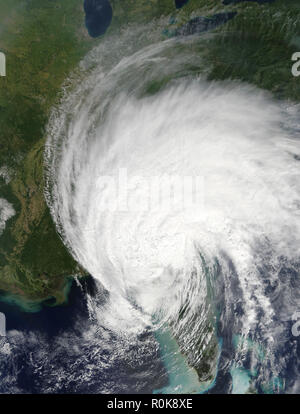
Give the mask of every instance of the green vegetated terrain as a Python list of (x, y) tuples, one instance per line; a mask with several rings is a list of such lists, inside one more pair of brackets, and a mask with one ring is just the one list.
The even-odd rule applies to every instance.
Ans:
[(12, 204), (17, 213), (10, 220), (0, 238), (0, 290), (15, 294), (29, 301), (39, 301), (51, 297), (56, 298), (57, 303), (61, 303), (66, 299), (64, 293), (67, 282), (66, 277), (80, 271), (58, 237), (43, 195), (43, 167), (44, 131), (51, 106), (55, 103), (62, 84), (70, 72), (95, 42), (87, 36), (83, 23), (84, 16), (81, 0), (68, 0), (56, 1), (34, 0), (27, 1), (17, 0), (12, 1), (0, 0), (0, 50), (5, 52), (7, 61), (7, 78), (0, 78), (0, 167), (4, 165), (10, 176), (10, 181), (1, 179), (0, 195)]
[[(54, 297), (58, 305), (66, 300), (66, 287), (70, 276), (84, 273), (66, 250), (56, 231), (43, 196), (43, 153), (45, 141), (45, 129), (51, 108), (59, 100), (62, 84), (87, 52), (102, 40), (88, 37), (84, 23), (83, 0), (0, 0), (0, 50), (7, 55), (7, 76), (0, 78), (0, 168), (5, 167), (10, 179), (0, 176), (0, 196), (12, 204), (16, 213), (7, 223), (5, 230), (0, 236), (0, 290), (18, 297), (27, 302), (38, 302)], [(278, 0), (272, 4), (261, 5), (251, 2), (224, 6), (221, 0), (192, 0), (180, 10), (175, 9), (174, 0), (111, 0), (114, 14), (112, 23), (105, 37), (129, 24), (136, 23), (143, 24), (161, 16), (170, 16), (170, 28), (179, 27), (193, 17), (200, 16), (208, 17), (224, 11), (238, 11), (236, 17), (213, 31), (217, 34), (209, 40), (206, 55), (209, 80), (235, 79), (248, 82), (273, 92), (276, 97), (300, 101), (300, 79), (291, 75), (291, 55), (300, 49), (300, 5), (298, 0)], [(162, 39), (168, 37), (162, 32)]]

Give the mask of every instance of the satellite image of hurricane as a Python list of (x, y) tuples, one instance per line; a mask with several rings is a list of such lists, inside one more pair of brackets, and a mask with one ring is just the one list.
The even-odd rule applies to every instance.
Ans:
[(299, 0), (0, 0), (0, 394), (300, 394), (300, 5)]

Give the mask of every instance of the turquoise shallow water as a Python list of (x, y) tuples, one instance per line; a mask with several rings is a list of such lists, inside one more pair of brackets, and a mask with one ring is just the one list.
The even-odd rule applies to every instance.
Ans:
[(232, 377), (233, 386), (232, 387), (232, 394), (244, 394), (248, 392), (250, 385), (251, 381), (251, 377), (248, 371), (238, 367), (232, 367), (230, 371), (230, 373)]
[(200, 383), (196, 370), (188, 365), (186, 358), (180, 351), (178, 344), (174, 338), (168, 330), (161, 330), (156, 332), (155, 336), (160, 345), (161, 353), (161, 357), (169, 377), (169, 381), (168, 385), (160, 389), (154, 391), (154, 394), (199, 394), (203, 393), (212, 387), (215, 383), (215, 379), (210, 382)]

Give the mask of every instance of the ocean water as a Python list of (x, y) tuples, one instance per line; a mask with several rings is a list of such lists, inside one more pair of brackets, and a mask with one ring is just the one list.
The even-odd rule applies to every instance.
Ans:
[[(1, 340), (0, 355), (1, 392), (103, 393), (136, 392), (246, 393), (299, 392), (299, 340), (292, 334), (293, 316), (298, 307), (300, 294), (299, 271), (299, 158), (299, 107), (288, 102), (277, 102), (269, 95), (247, 84), (234, 82), (208, 82), (202, 74), (207, 37), (184, 36), (174, 39), (162, 40), (163, 21), (149, 27), (127, 28), (121, 37), (108, 37), (81, 62), (81, 79), (70, 93), (67, 89), (59, 109), (54, 109), (49, 122), (45, 159), (47, 180), (46, 198), (58, 230), (73, 256), (94, 277), (85, 282), (73, 282), (68, 305), (54, 308), (45, 303), (38, 313), (26, 313), (6, 302), (0, 308), (7, 316), (8, 336)], [(125, 165), (130, 177), (139, 178), (130, 189), (131, 206), (140, 206), (141, 196), (147, 194), (147, 178), (163, 174), (202, 177), (205, 185), (200, 188), (205, 195), (196, 206), (186, 208), (177, 198), (175, 209), (161, 208), (154, 198), (154, 211), (100, 209), (103, 199), (109, 198), (111, 208), (118, 199), (113, 187), (103, 185), (102, 176), (116, 178)], [(214, 366), (213, 382), (201, 384), (193, 367), (199, 365), (217, 341), (219, 345), (219, 354)], [(103, 6), (104, 2), (86, 4), (87, 15), (92, 16), (90, 6)]]
[(213, 380), (205, 382), (200, 382), (199, 377), (196, 370), (188, 364), (186, 357), (182, 354), (178, 345), (168, 328), (158, 330), (155, 334), (155, 337), (158, 341), (160, 345), (160, 352), (161, 358), (168, 374), (168, 384), (164, 387), (153, 391), (156, 394), (201, 394), (213, 388), (215, 384), (215, 377)]
[(152, 393), (154, 389), (167, 385), (168, 375), (160, 358), (159, 347), (155, 338), (146, 332), (138, 338), (130, 343), (123, 338), (118, 338), (101, 328), (91, 309), (90, 305), (97, 291), (97, 309), (100, 305), (98, 300), (101, 295), (92, 277), (78, 283), (74, 282), (70, 291), (68, 303), (63, 306), (52, 307), (44, 304), (38, 312), (25, 312), (18, 306), (0, 301), (0, 311), (6, 315), (7, 329), (7, 337), (0, 339), (0, 393), (137, 393)]
[[(101, 343), (101, 336), (95, 341), (84, 334), (93, 333), (99, 329), (97, 318), (93, 319), (89, 303), (99, 296), (99, 291), (92, 278), (87, 278), (79, 283), (75, 281), (71, 286), (67, 305), (51, 307), (46, 301), (38, 307), (25, 307), (26, 311), (13, 301), (0, 302), (0, 311), (6, 315), (7, 325), (7, 337), (0, 340), (0, 392), (5, 393), (69, 393), (82, 392), (86, 393), (113, 392), (133, 393), (140, 392), (161, 394), (184, 393), (199, 394), (213, 387), (214, 382), (200, 383), (196, 370), (189, 366), (177, 343), (168, 329), (160, 329), (153, 335), (146, 332), (130, 344), (129, 350), (131, 355), (120, 352), (120, 348), (112, 341), (111, 353), (115, 353), (112, 359), (108, 356), (107, 338), (105, 334)], [(127, 352), (128, 348), (124, 343), (124, 347)]]

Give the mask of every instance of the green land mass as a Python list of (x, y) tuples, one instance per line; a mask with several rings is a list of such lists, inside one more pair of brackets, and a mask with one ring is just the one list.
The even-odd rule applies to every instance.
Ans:
[[(71, 275), (84, 276), (84, 272), (68, 253), (57, 233), (44, 199), (43, 164), (43, 152), (45, 141), (45, 128), (51, 108), (59, 99), (62, 85), (88, 51), (101, 42), (101, 38), (95, 40), (89, 37), (84, 25), (83, 0), (0, 0), (0, 50), (7, 54), (7, 78), (0, 78), (0, 168), (5, 166), (11, 177), (10, 181), (0, 177), (0, 196), (13, 205), (16, 213), (7, 223), (5, 230), (0, 236), (0, 290), (3, 294), (1, 300), (11, 300), (20, 304), (27, 310), (35, 309), (34, 305), (52, 297), (57, 305), (66, 301)], [(169, 16), (173, 18), (172, 28), (185, 23), (193, 16), (210, 16), (216, 13), (236, 10), (239, 14), (233, 19), (213, 31), (218, 34), (209, 40), (205, 56), (207, 63), (207, 75), (210, 80), (232, 79), (245, 81), (272, 92), (277, 98), (300, 101), (300, 79), (291, 75), (291, 55), (300, 49), (300, 5), (298, 0), (278, 0), (272, 4), (241, 3), (237, 5), (223, 6), (221, 0), (192, 0), (180, 10), (175, 11), (174, 0), (111, 0), (114, 13), (112, 24), (105, 36), (119, 31), (126, 25), (134, 23), (144, 24), (162, 16)]]

